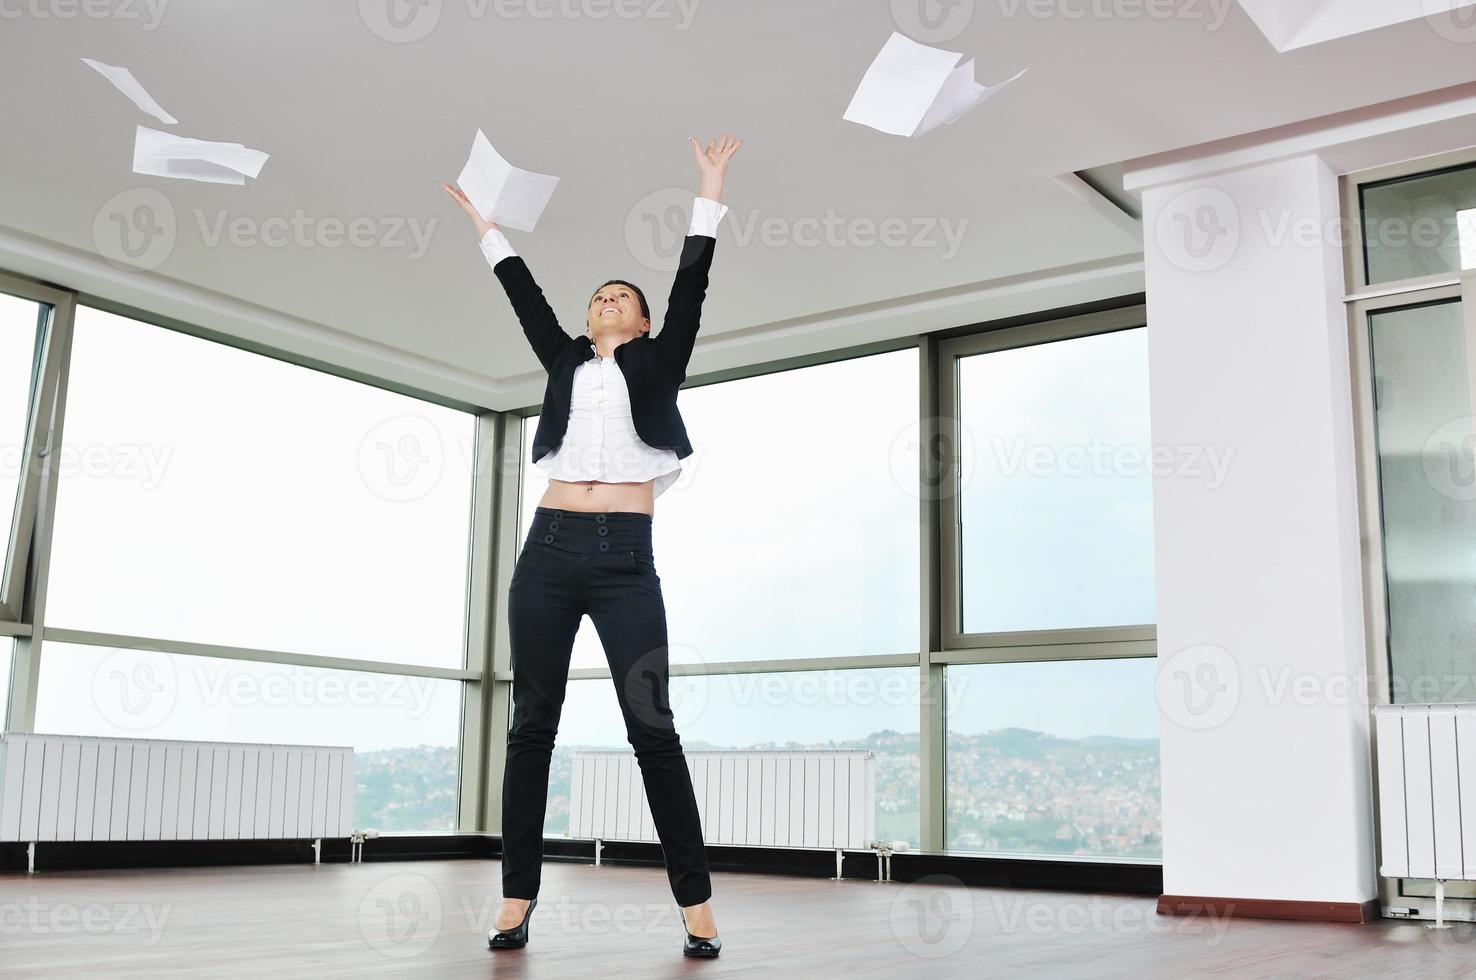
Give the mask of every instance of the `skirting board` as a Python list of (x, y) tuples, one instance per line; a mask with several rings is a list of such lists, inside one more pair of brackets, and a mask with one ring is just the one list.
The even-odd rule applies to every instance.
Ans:
[(1196, 914), (1212, 914), (1217, 917), (1290, 919), (1294, 920), (1351, 923), (1369, 923), (1380, 919), (1379, 902), (1377, 898), (1362, 902), (1331, 902), (1162, 895), (1158, 898), (1157, 911), (1161, 914), (1187, 915)]

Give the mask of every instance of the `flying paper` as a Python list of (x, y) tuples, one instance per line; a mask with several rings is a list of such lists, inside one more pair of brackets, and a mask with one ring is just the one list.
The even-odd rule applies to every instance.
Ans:
[(484, 220), (521, 231), (532, 231), (549, 201), (559, 181), (558, 177), (530, 172), (512, 166), (497, 153), (482, 131), (478, 129), (466, 164), (456, 183)]
[(247, 176), (255, 178), (268, 157), (265, 152), (247, 148), (240, 143), (214, 142), (178, 136), (139, 125), (136, 129), (133, 169), (138, 174), (195, 180), (205, 182), (243, 185)]
[(1311, 45), (1382, 29), (1394, 25), (1423, 18), (1427, 26), (1447, 40), (1460, 41), (1462, 31), (1469, 29), (1469, 11), (1461, 11), (1476, 0), (1442, 0), (1359, 2), (1338, 0), (1239, 0), (1239, 4), (1276, 49), (1281, 53)]
[(979, 85), (974, 78), (974, 59), (958, 65), (963, 53), (945, 51), (920, 44), (894, 31), (865, 74), (843, 118), (891, 134), (916, 138), (944, 123), (950, 124), (1024, 74), (1026, 69), (993, 86)]
[(163, 109), (158, 102), (153, 99), (127, 68), (107, 65), (88, 58), (81, 58), (83, 62), (94, 69), (110, 82), (139, 108), (165, 124), (176, 124), (177, 120)]

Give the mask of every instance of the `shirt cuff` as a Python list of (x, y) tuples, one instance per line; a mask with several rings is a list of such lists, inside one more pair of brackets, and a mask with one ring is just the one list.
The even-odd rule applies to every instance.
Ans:
[(728, 207), (716, 201), (698, 196), (694, 200), (692, 217), (688, 235), (700, 235), (715, 238), (718, 224), (728, 211)]
[(505, 258), (516, 255), (514, 248), (504, 234), (498, 228), (490, 228), (480, 241), (480, 247), (489, 264), (495, 269), (496, 265)]

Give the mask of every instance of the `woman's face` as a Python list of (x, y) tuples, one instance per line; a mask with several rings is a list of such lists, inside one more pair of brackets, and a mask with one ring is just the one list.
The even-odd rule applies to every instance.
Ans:
[(619, 342), (649, 331), (651, 323), (642, 316), (640, 299), (630, 287), (620, 284), (611, 284), (598, 290), (591, 299), (587, 313), (588, 328), (587, 333), (592, 340), (604, 336)]

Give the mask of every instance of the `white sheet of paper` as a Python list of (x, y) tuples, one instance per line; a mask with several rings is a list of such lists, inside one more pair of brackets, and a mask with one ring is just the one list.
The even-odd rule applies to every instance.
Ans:
[(94, 69), (111, 83), (140, 109), (166, 124), (176, 124), (177, 120), (163, 109), (157, 101), (148, 93), (127, 68), (107, 65), (88, 58), (80, 58), (83, 62)]
[(482, 130), (478, 129), (466, 164), (457, 180), (457, 184), (484, 219), (505, 227), (523, 231), (533, 231), (559, 182), (559, 177), (526, 171), (511, 165), (494, 149)]
[(975, 60), (971, 59), (952, 72), (914, 135), (920, 136), (941, 124), (952, 124), (968, 112), (1022, 76), (1029, 69), (1023, 69), (1015, 75), (993, 86), (984, 86), (977, 83), (974, 76)]
[(269, 157), (265, 152), (248, 148), (241, 144), (193, 139), (155, 130), (141, 125), (136, 128), (133, 170), (138, 174), (195, 180), (205, 182), (243, 185), (247, 176), (255, 178)]
[(1024, 74), (1025, 70), (994, 86), (981, 86), (974, 80), (974, 59), (958, 66), (962, 53), (946, 51), (920, 44), (894, 31), (866, 72), (843, 118), (894, 135), (917, 137), (944, 123), (951, 123)]
[(963, 53), (932, 48), (918, 43), (894, 31), (867, 70), (843, 118), (894, 135), (913, 136)]

